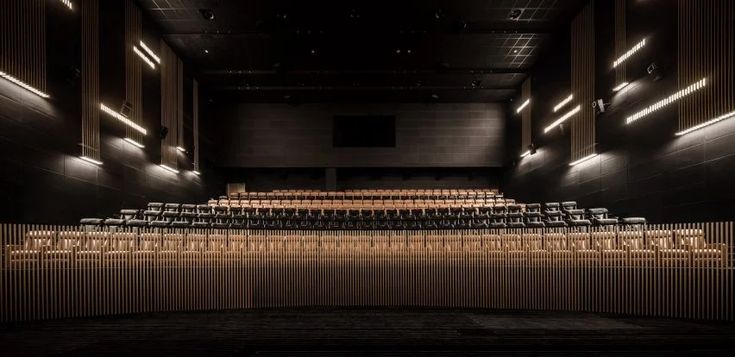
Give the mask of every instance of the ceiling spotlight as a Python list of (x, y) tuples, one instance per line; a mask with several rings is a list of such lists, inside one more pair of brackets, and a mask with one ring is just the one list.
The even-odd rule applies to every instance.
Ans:
[(311, 49), (310, 52), (311, 55), (315, 55), (317, 54), (317, 50), (315, 49)]
[(209, 50), (208, 49), (204, 49), (203, 52), (205, 54), (209, 54)]
[(408, 49), (406, 50), (407, 54), (411, 54), (412, 52), (412, 50), (410, 49)]
[(395, 52), (396, 54), (400, 54), (401, 52), (401, 50), (400, 49), (396, 49)]
[(509, 19), (512, 20), (516, 21), (519, 20), (521, 15), (523, 11), (522, 9), (512, 9), (509, 14)]
[(520, 51), (517, 49), (513, 49), (512, 53), (513, 52), (515, 54), (516, 54)]
[(215, 16), (214, 12), (210, 9), (199, 9), (200, 14), (201, 14), (204, 19), (209, 21), (213, 21), (215, 20)]

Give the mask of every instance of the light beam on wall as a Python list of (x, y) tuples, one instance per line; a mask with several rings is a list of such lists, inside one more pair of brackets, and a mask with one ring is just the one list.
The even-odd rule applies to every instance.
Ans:
[(646, 40), (644, 39), (638, 43), (617, 59), (613, 62), (613, 67), (616, 67), (625, 61), (634, 54), (646, 45)]
[(133, 45), (133, 51), (142, 59), (153, 69), (155, 69), (155, 65), (153, 61), (140, 51), (137, 46)]
[(1, 77), (19, 86), (24, 89), (33, 93), (43, 98), (47, 98), (51, 97), (47, 94), (27, 84), (8, 74), (4, 72), (0, 71), (0, 77)]
[(125, 140), (125, 141), (141, 149), (145, 148), (146, 147), (142, 144), (138, 142), (131, 138), (127, 137), (123, 139)]
[(721, 121), (730, 118), (735, 117), (735, 111), (728, 113), (713, 119), (700, 124), (685, 130), (676, 133), (675, 135), (680, 136), (685, 135), (692, 132)]
[(530, 101), (530, 98), (525, 100), (516, 110), (517, 113), (520, 113), (525, 107), (529, 105)]
[(706, 85), (706, 78), (704, 78), (667, 97), (632, 115), (626, 118), (626, 124), (629, 124), (673, 103), (686, 96), (705, 87)]
[(571, 94), (553, 107), (553, 112), (556, 112), (570, 102), (573, 98), (573, 94)]
[(85, 162), (91, 163), (97, 165), (103, 165), (103, 162), (91, 158), (86, 156), (80, 156), (79, 158), (82, 160), (87, 161)]
[(595, 153), (584, 157), (569, 164), (570, 166), (574, 166), (580, 164), (589, 160), (597, 156), (598, 154)]
[(546, 133), (555, 127), (559, 125), (567, 120), (581, 110), (581, 105), (578, 105), (570, 111), (565, 114), (544, 129), (544, 133)]
[(160, 59), (142, 40), (138, 42), (140, 43), (139, 44), (143, 49), (154, 61), (160, 65), (161, 64), (161, 60)]
[(119, 120), (139, 132), (146, 136), (147, 130), (119, 113), (111, 109), (104, 104), (100, 102), (100, 108), (101, 110), (114, 118)]
[(173, 173), (178, 174), (179, 172), (179, 170), (172, 168), (164, 164), (159, 165), (166, 170)]

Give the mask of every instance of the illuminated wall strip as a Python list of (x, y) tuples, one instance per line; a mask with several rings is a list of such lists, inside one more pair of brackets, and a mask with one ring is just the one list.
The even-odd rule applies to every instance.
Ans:
[(530, 153), (530, 150), (528, 150), (526, 151), (519, 156), (522, 158), (523, 158), (529, 155), (530, 155), (531, 151)]
[(139, 44), (148, 55), (159, 64), (161, 64), (161, 61), (159, 57), (142, 41), (139, 41)]
[(164, 164), (159, 165), (166, 170), (173, 173), (178, 174), (179, 172), (179, 170), (175, 169)]
[(176, 146), (176, 149), (181, 152), (184, 153), (186, 152), (186, 149), (180, 146)]
[(130, 127), (141, 133), (146, 136), (147, 130), (119, 113), (111, 109), (104, 104), (100, 102), (100, 109), (104, 112), (116, 119), (121, 121)]
[(71, 10), (73, 10), (73, 5), (71, 1), (69, 0), (60, 0), (61, 2)]
[(629, 82), (624, 82), (619, 84), (611, 90), (613, 90), (613, 92), (617, 92), (623, 89), (629, 85)]
[(567, 104), (572, 101), (573, 97), (573, 94), (571, 94), (553, 107), (553, 112), (556, 112)]
[(103, 165), (103, 162), (91, 158), (86, 156), (79, 156), (80, 159), (93, 164), (98, 165)]
[(142, 144), (138, 142), (131, 138), (127, 137), (123, 139), (125, 140), (125, 141), (141, 149), (145, 148), (146, 147)]
[(613, 67), (617, 67), (617, 66), (625, 61), (634, 54), (646, 45), (646, 40), (644, 39), (630, 49), (616, 60), (614, 61), (613, 66)]
[(597, 156), (598, 154), (595, 153), (584, 157), (569, 164), (570, 166), (574, 166), (580, 164), (589, 160)]
[(516, 110), (517, 113), (520, 113), (529, 103), (530, 105), (530, 98), (525, 100)]
[(196, 170), (192, 170), (192, 174), (193, 173), (196, 175), (201, 175), (201, 174), (200, 172)]
[(0, 71), (0, 77), (1, 77), (21, 87), (26, 90), (31, 92), (43, 98), (47, 98), (51, 97), (47, 94), (23, 82), (8, 74), (4, 72)]
[(544, 133), (545, 133), (564, 122), (574, 115), (580, 111), (582, 105), (578, 105), (570, 111), (562, 116), (544, 129)]
[(142, 59), (153, 69), (155, 69), (155, 65), (153, 61), (140, 51), (137, 46), (133, 45), (133, 51)]
[(626, 118), (626, 124), (629, 124), (646, 116), (679, 100), (684, 97), (705, 87), (707, 83), (706, 78), (700, 80), (688, 86), (688, 87), (673, 94), (664, 99), (659, 101), (640, 111)]
[(693, 127), (676, 133), (677, 136), (681, 136), (703, 128), (729, 118), (735, 117), (735, 111), (728, 113)]

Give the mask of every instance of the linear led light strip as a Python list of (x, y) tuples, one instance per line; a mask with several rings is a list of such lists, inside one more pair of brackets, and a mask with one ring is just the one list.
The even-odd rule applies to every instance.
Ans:
[(201, 175), (201, 174), (200, 172), (196, 170), (192, 170), (192, 174), (193, 173), (196, 175)]
[(570, 102), (573, 98), (573, 94), (571, 94), (553, 107), (553, 112), (556, 112)]
[(166, 170), (173, 173), (178, 174), (179, 172), (179, 170), (172, 168), (164, 164), (159, 165)]
[(697, 125), (693, 127), (676, 133), (675, 135), (680, 136), (687, 134), (718, 122), (732, 117), (735, 117), (735, 111), (728, 113), (708, 121)]
[(589, 160), (597, 156), (599, 154), (594, 153), (594, 154), (589, 155), (573, 162), (568, 165), (573, 166), (580, 164)]
[(147, 134), (147, 130), (119, 113), (111, 109), (102, 103), (100, 103), (100, 109), (104, 112), (117, 119), (121, 121), (135, 130), (145, 135)]
[(142, 49), (152, 58), (160, 65), (161, 64), (161, 60), (160, 59), (142, 40), (138, 42), (139, 43)]
[(73, 5), (71, 1), (69, 0), (60, 0), (61, 2), (71, 10), (73, 10)]
[(640, 111), (626, 118), (626, 124), (629, 124), (673, 103), (686, 96), (706, 86), (706, 78), (704, 78), (690, 85), (684, 89), (677, 92), (664, 99), (659, 101)]
[(629, 82), (626, 81), (619, 84), (612, 89), (614, 91), (612, 92), (617, 92), (623, 89), (629, 85)]
[(523, 158), (529, 155), (530, 155), (530, 150), (528, 150), (526, 151), (519, 156), (522, 158)]
[(23, 82), (8, 74), (4, 72), (0, 71), (0, 77), (1, 77), (27, 90), (43, 98), (48, 98), (51, 97), (47, 94)]
[(103, 163), (103, 162), (96, 160), (86, 156), (79, 156), (80, 159), (93, 164), (98, 165), (102, 165)]
[(530, 102), (530, 98), (529, 98), (520, 105), (516, 110), (517, 113), (520, 113)]
[(153, 69), (155, 69), (155, 65), (153, 61), (140, 51), (137, 46), (133, 45), (133, 51), (142, 59)]
[(125, 140), (125, 141), (141, 149), (145, 148), (146, 147), (142, 144), (138, 142), (131, 138), (127, 137), (123, 139)]
[(578, 105), (570, 111), (562, 116), (544, 129), (544, 133), (545, 133), (567, 120), (575, 114), (580, 111), (582, 105)]
[(613, 66), (613, 67), (617, 67), (617, 66), (625, 61), (635, 53), (645, 46), (646, 42), (646, 40), (644, 39), (630, 49), (616, 60), (614, 61)]

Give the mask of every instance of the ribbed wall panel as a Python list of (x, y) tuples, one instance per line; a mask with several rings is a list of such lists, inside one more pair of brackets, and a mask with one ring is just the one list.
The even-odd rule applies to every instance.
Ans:
[(46, 5), (44, 0), (1, 0), (0, 5), (0, 71), (13, 77), (42, 92), (47, 93), (46, 56)]
[(580, 112), (570, 118), (571, 126), (571, 161), (575, 161), (595, 153), (595, 113), (590, 104), (595, 98), (595, 50), (594, 1), (590, 1), (571, 23), (571, 86), (575, 101), (581, 104)]
[[(522, 112), (522, 134), (521, 153), (525, 152), (528, 148), (528, 147), (532, 142), (532, 130), (531, 126), (532, 116), (532, 111), (533, 103), (531, 103), (527, 106), (526, 106)], [(531, 78), (530, 76), (522, 83), (522, 94), (521, 103), (524, 103), (526, 100), (531, 99), (532, 94), (531, 87)]]
[(82, 105), (81, 109), (82, 119), (82, 155), (101, 162), (100, 143), (100, 108), (99, 58), (100, 54), (99, 31), (99, 0), (87, 0), (80, 3), (81, 18), (81, 84), (82, 88), (81, 99)]

